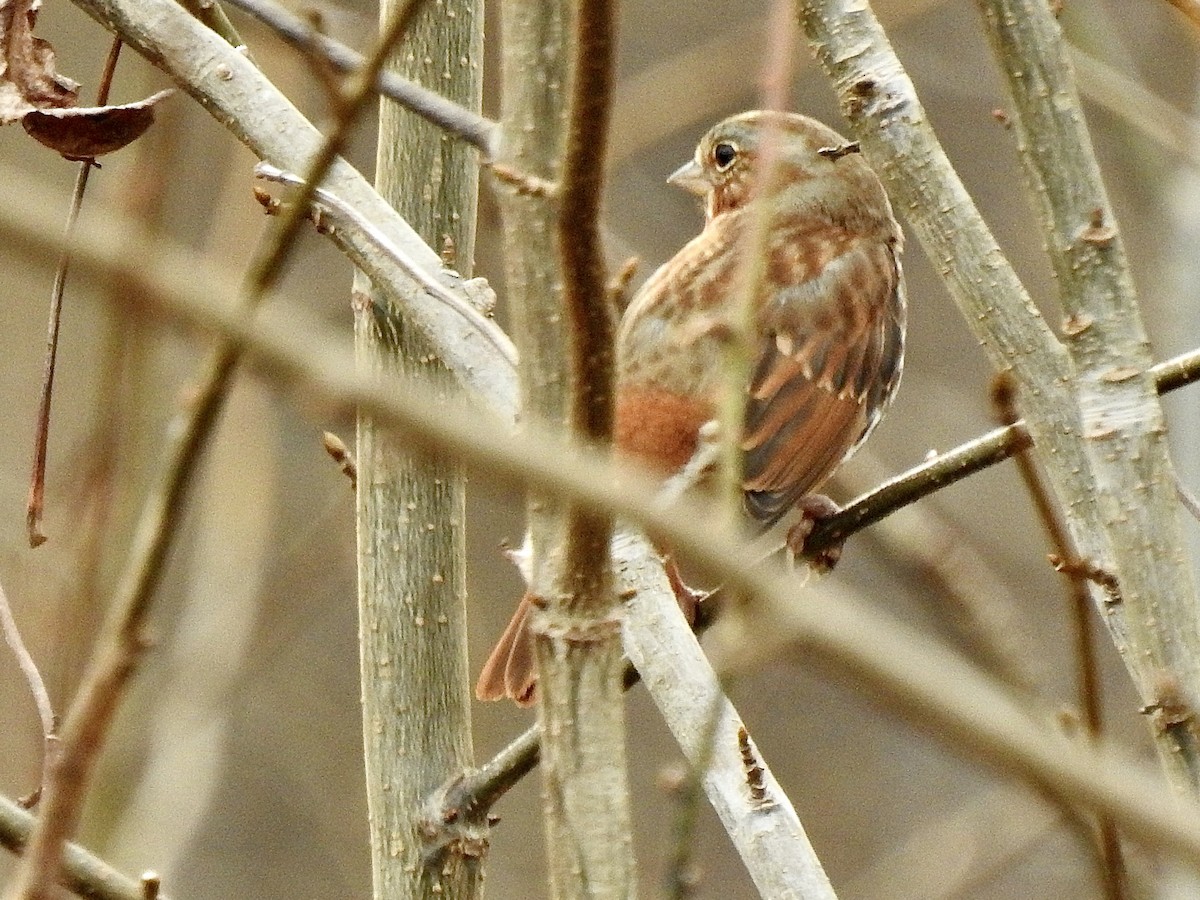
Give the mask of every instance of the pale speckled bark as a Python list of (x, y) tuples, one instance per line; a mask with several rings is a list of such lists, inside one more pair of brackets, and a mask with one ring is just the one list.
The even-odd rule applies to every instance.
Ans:
[[(538, 496), (529, 503), (534, 556), (530, 590), (548, 603), (535, 613), (533, 628), (540, 675), (539, 710), (544, 736), (541, 766), (551, 888), (555, 897), (625, 898), (633, 895), (633, 865), (625, 761), (620, 630), (615, 621), (596, 621), (593, 608), (576, 608), (575, 587), (562, 564), (564, 504)], [(514, 335), (522, 361), (521, 382), (523, 415), (566, 427), (570, 405), (569, 352), (571, 337), (563, 308), (555, 198), (520, 192), (502, 187), (508, 294), (513, 313)], [(504, 101), (500, 162), (522, 174), (550, 182), (559, 180), (566, 137), (566, 112), (569, 84), (572, 5), (568, 2), (536, 4), (515, 0), (503, 5)], [(599, 588), (611, 597), (610, 583)]]
[[(458, 468), (437, 460), (414, 460), (368, 416), (361, 416), (358, 431), (358, 525), (360, 637), (364, 735), (375, 900), (424, 897), (461, 898), (480, 896), (485, 839), (467, 840), (435, 854), (422, 842), (423, 801), (437, 785), (473, 762), (465, 618), (464, 481)], [(381, 102), (376, 186), (431, 246), (439, 246), (447, 235), (458, 250), (458, 266), (469, 274), (474, 241), (478, 170), (475, 150), (445, 139), (436, 128), (388, 101)], [(396, 54), (395, 69), (477, 110), (480, 104), (483, 12), (480, 0), (445, 0), (424, 6)], [(362, 303), (361, 284), (356, 285), (356, 344), (360, 367), (430, 379), (446, 396), (456, 393), (453, 382), (420, 332), (395, 315), (379, 316)], [(386, 19), (399, 4), (383, 3), (380, 14)], [(375, 295), (372, 304), (387, 305), (384, 295)]]
[[(1113, 379), (1113, 365), (1089, 373), (1092, 384), (1081, 387), (1076, 376), (1076, 360), (1052, 333), (1000, 251), (933, 134), (910, 80), (908, 79), (868, 4), (859, 0), (798, 0), (798, 16), (842, 100), (843, 109), (866, 153), (885, 179), (897, 210), (907, 219), (996, 368), (1011, 369), (1019, 385), (1021, 408), (1040, 461), (1062, 508), (1066, 511), (1080, 554), (1118, 575), (1129, 601), (1121, 604), (1109, 603), (1107, 594), (1098, 588), (1093, 593), (1116, 644), (1147, 703), (1174, 707), (1171, 684), (1190, 686), (1193, 664), (1176, 669), (1164, 642), (1165, 631), (1179, 624), (1188, 631), (1195, 627), (1192, 612), (1168, 626), (1160, 614), (1158, 627), (1148, 627), (1164, 587), (1144, 564), (1155, 552), (1166, 555), (1165, 567), (1175, 598), (1190, 594), (1190, 580), (1181, 572), (1179, 545), (1170, 539), (1154, 552), (1146, 547), (1145, 536), (1137, 533), (1142, 512), (1129, 519), (1132, 509), (1163, 508), (1144, 497), (1161, 489), (1124, 480), (1136, 472), (1132, 466), (1111, 480), (1130, 461), (1115, 453), (1119, 446), (1093, 448), (1111, 457), (1099, 461), (1089, 444), (1097, 444), (1101, 432), (1094, 429), (1098, 395), (1136, 389), (1138, 414), (1151, 413), (1139, 428), (1150, 430), (1129, 447), (1165, 460), (1160, 437), (1155, 437), (1162, 421), (1140, 393), (1149, 381), (1139, 362), (1128, 377)], [(1155, 728), (1156, 744), (1176, 785), (1192, 792), (1197, 784), (1197, 756), (1188, 715), (1181, 726)], [(1120, 482), (1124, 496), (1101, 496)], [(1158, 470), (1155, 479), (1166, 470), (1158, 463), (1139, 461)], [(1122, 379), (1136, 382), (1132, 387), (1121, 388)], [(1133, 359), (1144, 358), (1143, 346)]]
[[(1123, 245), (1097, 164), (1059, 26), (1046, 3), (1023, 0), (980, 0), (988, 33), (1014, 98), (1014, 124), (1031, 190), (1047, 241), (1066, 317), (1064, 332), (1074, 371), (1070, 386), (1080, 413), (1084, 444), (1092, 465), (1100, 521), (1109, 539), (1112, 567), (1120, 582), (1129, 651), (1123, 656), (1151, 716), (1161, 758), (1177, 788), (1200, 792), (1200, 731), (1195, 720), (1195, 704), (1200, 698), (1200, 609), (1180, 525), (1166, 438), (1166, 427), (1151, 369), (1153, 363)], [(1069, 510), (1080, 498), (1060, 493), (1059, 499)]]

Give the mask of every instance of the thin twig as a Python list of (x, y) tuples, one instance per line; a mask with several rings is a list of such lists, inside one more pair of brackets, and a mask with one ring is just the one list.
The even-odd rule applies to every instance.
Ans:
[(1200, 500), (1181, 479), (1177, 472), (1174, 475), (1176, 494), (1183, 506), (1194, 519), (1200, 522)]
[(182, 5), (201, 22), (220, 36), (233, 47), (244, 53), (249, 53), (245, 42), (229, 20), (220, 4), (214, 0), (182, 0)]
[(50, 696), (36, 663), (23, 641), (6, 594), (0, 584), (0, 628), (19, 665), (35, 703), (41, 724), (43, 739), (43, 772), (41, 784), (45, 784), (52, 757), (55, 751), (57, 725)]
[[(1096, 737), (1103, 732), (1101, 687), (1095, 649), (1091, 639), (1091, 603), (1086, 579), (1073, 574), (1068, 576), (1070, 581), (1071, 614), (1075, 633), (1075, 654), (1077, 666), (1077, 697), (1088, 732)], [(1076, 559), (1079, 555), (1034, 462), (1026, 452), (1015, 455), (1015, 461), (1039, 519), (1045, 530), (1054, 554), (1063, 559)], [(1016, 409), (1015, 383), (1003, 372), (993, 381), (992, 401), (1002, 425), (1014, 425), (1019, 419)]]
[[(1091, 633), (1092, 603), (1087, 579), (1076, 571), (1067, 574), (1070, 615), (1074, 631), (1077, 674), (1077, 698), (1088, 734), (1095, 740), (1103, 734), (1102, 692), (1096, 648)], [(1034, 461), (1026, 451), (1015, 456), (1019, 472), (1055, 554), (1062, 559), (1078, 558), (1074, 543), (1055, 506)], [(1100, 815), (1098, 819), (1100, 876), (1107, 900), (1123, 900), (1126, 895), (1126, 871), (1118, 832), (1109, 816)], [(1013, 425), (1019, 418), (1016, 406), (1016, 387), (1010, 376), (1002, 372), (993, 382), (992, 401), (1002, 425)]]
[[(498, 139), (498, 124), (392, 72), (383, 71), (377, 74), (373, 89), (442, 128), (450, 135), (463, 139), (475, 147), (489, 160), (494, 156)], [(348, 73), (359, 70), (365, 60), (361, 54), (331, 38), (315, 31), (309, 23), (270, 0), (226, 0), (228, 5), (241, 9), (265, 24), (287, 43), (306, 53), (318, 55), (339, 72)]]
[[(815, 522), (812, 534), (805, 540), (805, 554), (816, 553), (873, 524), (897, 509), (915, 502), (941, 489), (1002, 461), (1031, 446), (1032, 442), (1022, 419), (1011, 425), (996, 429), (922, 463), (881, 484), (871, 491), (856, 498), (837, 514)], [(1200, 380), (1200, 350), (1192, 350), (1157, 364), (1150, 369), (1159, 393), (1164, 394)]]
[[(195, 467), (226, 398), (241, 350), (228, 342), (214, 351), (204, 369), (190, 407), (170, 429), (166, 459), (141, 514), (127, 561), (97, 649), (64, 722), (60, 751), (55, 757), (44, 786), (41, 817), (10, 895), (17, 900), (39, 900), (49, 895), (56, 878), (62, 844), (75, 831), (97, 759), (113, 716), (145, 646), (141, 631), (163, 569)], [(371, 88), (393, 45), (402, 35), (419, 1), (410, 0), (387, 24), (366, 64), (353, 80), (334, 127), (313, 158), (295, 207), (289, 208), (252, 263), (239, 306), (251, 309), (279, 279), (284, 259), (296, 241), (314, 191), (337, 156), (355, 118), (374, 95)]]
[(537, 766), (540, 758), (541, 734), (540, 726), (535, 724), (513, 740), (484, 765), (456, 776), (431, 796), (431, 822), (436, 828), (461, 816), (474, 822), (489, 815), (492, 806), (506, 793)]
[[(43, 381), (35, 432), (35, 446), (29, 498), (27, 505), (27, 529), (30, 546), (35, 548), (48, 540), (41, 530), (51, 408), (63, 298), (70, 261), (69, 251), (62, 251), (53, 284), (48, 321), (47, 345)], [(63, 233), (69, 237), (73, 232), (81, 209), (91, 169), (95, 163), (93, 159), (81, 160)], [(96, 107), (106, 105), (123, 42), (118, 36), (112, 42), (101, 73), (97, 92)]]
[[(63, 846), (62, 884), (78, 896), (92, 900), (145, 900), (141, 880), (124, 875), (76, 843), (69, 842)], [(23, 852), (37, 821), (33, 814), (8, 798), (0, 795), (0, 844), (16, 855)], [(169, 900), (168, 896), (160, 890), (157, 896), (159, 900)]]

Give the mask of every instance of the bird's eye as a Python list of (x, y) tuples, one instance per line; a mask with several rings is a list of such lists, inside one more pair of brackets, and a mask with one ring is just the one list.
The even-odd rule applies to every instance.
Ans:
[(722, 142), (715, 145), (712, 152), (713, 161), (719, 171), (726, 171), (733, 163), (737, 156), (737, 149), (735, 145), (727, 142)]

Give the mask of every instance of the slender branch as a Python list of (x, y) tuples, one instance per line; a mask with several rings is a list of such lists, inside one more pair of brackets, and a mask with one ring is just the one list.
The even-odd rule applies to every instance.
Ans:
[(488, 814), (494, 804), (506, 793), (537, 766), (540, 758), (541, 738), (541, 726), (536, 723), (512, 741), (484, 765), (456, 776), (430, 797), (431, 823), (436, 828), (461, 817), (475, 821)]
[[(47, 540), (41, 530), (51, 409), (63, 299), (69, 267), (69, 251), (64, 251), (60, 258), (53, 283), (48, 320), (48, 332), (43, 381), (36, 424), (34, 456), (26, 520), (28, 536), (31, 548), (39, 546)], [(96, 163), (91, 158), (81, 161), (70, 203), (64, 233), (70, 235), (73, 230), (82, 206), (91, 170)], [(95, 105), (99, 107), (106, 105), (122, 44), (121, 38), (115, 38), (112, 42), (100, 76)]]
[[(584, 440), (603, 442), (610, 438), (612, 429), (613, 341), (615, 318), (606, 298), (608, 278), (599, 219), (603, 190), (616, 49), (614, 33), (616, 11), (610, 0), (580, 3), (576, 27), (574, 68), (565, 150), (559, 187), (558, 244), (563, 264), (563, 303), (570, 320), (572, 384), (571, 423)], [(573, 557), (569, 548), (568, 566), (589, 565), (584, 556)], [(592, 540), (607, 546), (608, 536), (602, 527)], [(581, 545), (580, 550), (594, 560), (593, 548)]]
[(1178, 498), (1183, 506), (1192, 517), (1200, 522), (1200, 500), (1176, 474), (1175, 490)]
[[(145, 900), (142, 880), (125, 876), (77, 844), (68, 842), (63, 848), (62, 871), (62, 884), (74, 893), (89, 900)], [(37, 821), (34, 815), (6, 797), (0, 797), (0, 844), (16, 854), (24, 852)], [(168, 895), (160, 890), (156, 895), (159, 900), (169, 900)]]
[[(192, 326), (215, 330), (251, 353), (265, 372), (338, 412), (359, 406), (401, 431), (414, 452), (452, 453), (465, 464), (504, 485), (538, 483), (539, 489), (620, 514), (664, 537), (705, 576), (722, 580), (762, 605), (766, 597), (784, 618), (753, 627), (752, 633), (762, 654), (779, 647), (776, 639), (802, 631), (807, 653), (859, 681), (937, 734), (975, 752), (979, 760), (1046, 785), (1086, 807), (1105, 810), (1130, 835), (1200, 866), (1200, 805), (1171, 795), (1160, 779), (1107, 747), (1072, 741), (1058, 732), (1050, 715), (1036, 717), (987, 678), (927, 638), (880, 617), (862, 605), (830, 596), (830, 581), (816, 583), (805, 603), (795, 603), (796, 583), (771, 574), (739, 538), (713, 523), (712, 507), (686, 498), (664, 506), (655, 500), (656, 479), (564, 442), (545, 428), (532, 423), (519, 437), (479, 412), (452, 403), (434, 404), (422, 384), (382, 382), (355, 371), (351, 349), (325, 327), (290, 309), (285, 315), (263, 315), (253, 326), (232, 302), (237, 290), (214, 269), (188, 254), (169, 252), (162, 242), (123, 245), (111, 236), (112, 222), (106, 219), (104, 233), (88, 228), (77, 236), (75, 265), (102, 283), (116, 277), (135, 290), (125, 292)], [(54, 222), (39, 218), (34, 203), (27, 209), (0, 208), (0, 237), (17, 251), (46, 251), (62, 241)], [(740, 626), (730, 621), (726, 636)]]
[[(837, 514), (817, 522), (812, 533), (805, 541), (805, 552), (814, 554), (879, 521), (897, 509), (915, 502), (984, 469), (1001, 462), (1033, 445), (1022, 419), (1011, 425), (999, 428), (931, 459), (900, 474), (853, 500)], [(1200, 350), (1192, 350), (1155, 365), (1150, 370), (1160, 395), (1200, 381)]]
[[(1080, 556), (1109, 570), (1119, 582), (1123, 600), (1118, 614), (1098, 590), (1092, 598), (1110, 621), (1120, 615), (1123, 659), (1145, 705), (1160, 703), (1163, 683), (1180, 684), (1182, 698), (1200, 692), (1200, 603), (1176, 508), (1164, 414), (1156, 393), (1149, 344), (1122, 241), (1091, 144), (1060, 27), (1044, 0), (978, 0), (987, 32), (1013, 98), (1013, 122), (1021, 158), (1044, 233), (1065, 316), (1064, 339), (1071, 365), (1061, 409), (1078, 415), (1074, 443), (1091, 475), (1086, 494), (1064, 481), (1055, 486), (1060, 508), (1072, 511), (1068, 519)], [(1153, 729), (1160, 760), (1180, 789), (1200, 793), (1200, 722), (1189, 701), (1169, 727)], [(1024, 384), (1020, 394), (1023, 404), (1030, 390), (1044, 388), (1043, 384)], [(1044, 452), (1039, 457), (1053, 482), (1053, 463)]]
[[(498, 127), (497, 123), (426, 88), (393, 72), (385, 71), (379, 73), (373, 87), (378, 92), (438, 126), (451, 135), (466, 141), (480, 151), (486, 160), (494, 157), (498, 140)], [(271, 0), (225, 0), (227, 5), (240, 9), (267, 25), (288, 44), (306, 53), (318, 55), (337, 71), (347, 75), (361, 68), (365, 57), (340, 42), (314, 31), (311, 25)]]
[[(1077, 569), (1068, 567), (1064, 572), (1068, 580), (1069, 610), (1074, 631), (1077, 674), (1077, 699), (1088, 734), (1097, 739), (1103, 732), (1101, 684), (1097, 656), (1091, 633), (1091, 598), (1087, 580)], [(1074, 560), (1078, 558), (1074, 542), (1060, 516), (1033, 460), (1027, 452), (1015, 455), (1018, 469), (1056, 557), (1063, 560)], [(1118, 833), (1110, 818), (1101, 815), (1098, 822), (1099, 838), (1098, 869), (1107, 900), (1121, 900), (1127, 895), (1125, 866)], [(1002, 373), (993, 381), (992, 400), (1001, 423), (1012, 424), (1018, 419), (1014, 387), (1011, 378)], [(1084, 838), (1092, 843), (1090, 828)]]
[(37, 710), (42, 730), (43, 742), (43, 773), (41, 784), (45, 784), (52, 757), (55, 752), (57, 725), (50, 696), (36, 663), (26, 647), (16, 622), (6, 593), (0, 584), (0, 629), (24, 676)]
[[(168, 446), (158, 480), (151, 487), (97, 648), (64, 721), (59, 752), (52, 757), (43, 790), (40, 819), (9, 895), (14, 900), (42, 900), (52, 894), (63, 843), (77, 828), (97, 758), (122, 695), (139, 662), (145, 644), (141, 633), (184, 507), (184, 501), (193, 472), (226, 398), (239, 355), (238, 347), (226, 343), (215, 350), (206, 363), (189, 410), (184, 411), (168, 432)], [(334, 129), (315, 151), (298, 201), (266, 241), (249, 269), (241, 303), (251, 309), (278, 279), (284, 259), (298, 235), (312, 193), (334, 161), (352, 122), (373, 95), (371, 86), (392, 45), (403, 32), (416, 3), (411, 1), (389, 21), (372, 55), (350, 88)]]

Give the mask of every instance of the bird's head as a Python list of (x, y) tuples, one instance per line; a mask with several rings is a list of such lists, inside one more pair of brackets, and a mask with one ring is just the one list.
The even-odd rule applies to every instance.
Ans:
[(858, 155), (858, 146), (816, 120), (794, 113), (751, 111), (728, 118), (715, 125), (699, 142), (694, 157), (671, 175), (667, 181), (705, 199), (708, 221), (722, 213), (742, 208), (761, 188), (756, 185), (768, 155), (773, 154), (776, 161), (772, 171), (772, 185), (768, 190), (773, 194), (785, 186), (800, 187), (816, 179), (833, 179), (849, 182), (856, 186), (864, 179), (877, 183), (875, 176)]

